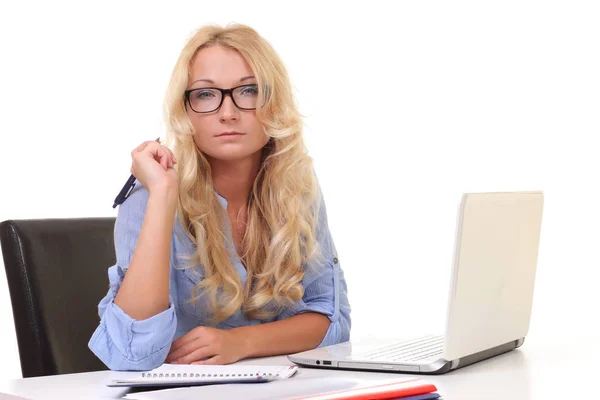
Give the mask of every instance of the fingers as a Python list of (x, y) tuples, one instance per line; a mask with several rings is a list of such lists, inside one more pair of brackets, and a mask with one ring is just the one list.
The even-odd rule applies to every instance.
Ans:
[(201, 332), (200, 332), (198, 328), (195, 328), (180, 337), (174, 341), (172, 343), (170, 352), (174, 352), (175, 351), (184, 345), (190, 343), (195, 340), (199, 337)]
[(164, 363), (187, 364), (193, 363), (213, 365), (228, 363), (235, 361), (230, 355), (224, 354), (225, 350), (233, 347), (224, 344), (224, 340), (227, 339), (228, 332), (219, 330), (212, 328), (201, 326), (193, 329), (173, 342), (169, 353)]
[(170, 166), (170, 161), (166, 151), (163, 150), (165, 149), (160, 149), (155, 156), (155, 160), (158, 161), (165, 170), (169, 168)]
[(190, 364), (196, 362), (200, 362), (207, 361), (216, 356), (216, 352), (213, 346), (205, 346), (196, 349), (190, 353), (186, 355), (175, 360), (175, 363), (180, 364)]
[(165, 147), (165, 148), (168, 152), (170, 157), (169, 157), (171, 162), (170, 167), (170, 168), (175, 164), (177, 163), (176, 159), (172, 151), (169, 149)]
[(176, 162), (175, 158), (171, 150), (166, 147), (161, 145), (155, 156), (155, 159), (160, 162), (160, 163), (165, 169), (172, 168), (173, 166)]
[(148, 145), (154, 143), (158, 144), (157, 142), (151, 141), (145, 141), (133, 150), (131, 154), (133, 156), (134, 153), (140, 152), (144, 150)]
[(178, 360), (178, 359), (191, 353), (195, 350), (199, 348), (207, 346), (209, 342), (202, 336), (198, 330), (194, 329), (181, 337), (172, 343), (170, 351), (167, 357), (166, 362), (170, 362)]
[(191, 362), (191, 364), (198, 365), (220, 365), (225, 364), (223, 357), (219, 355), (215, 355), (215, 356), (209, 358), (205, 360), (203, 360)]
[(175, 363), (188, 364), (194, 361), (198, 361), (215, 354), (216, 346), (203, 342), (201, 338), (196, 338), (196, 339), (186, 343), (173, 350), (170, 351), (165, 361), (167, 363)]
[(197, 338), (177, 347), (172, 346), (172, 347), (167, 357), (166, 362), (172, 362), (177, 360), (182, 357), (191, 353), (196, 349), (201, 346)]
[(153, 157), (165, 170), (173, 167), (177, 162), (174, 155), (170, 149), (160, 144), (155, 141), (146, 141), (132, 151), (131, 155), (134, 160), (139, 157), (143, 157), (149, 155)]

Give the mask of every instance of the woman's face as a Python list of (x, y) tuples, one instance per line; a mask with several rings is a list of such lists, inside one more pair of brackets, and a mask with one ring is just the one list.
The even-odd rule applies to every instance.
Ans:
[[(241, 54), (236, 51), (218, 46), (211, 46), (198, 51), (192, 63), (190, 84), (187, 90), (200, 89), (191, 92), (186, 106), (188, 115), (194, 128), (194, 140), (199, 149), (211, 158), (227, 161), (241, 160), (257, 154), (266, 144), (269, 138), (264, 132), (263, 126), (257, 119), (255, 110), (244, 110), (237, 107), (256, 108), (257, 97), (256, 79), (250, 67)], [(228, 89), (239, 87), (231, 95), (223, 95), (213, 88)], [(222, 102), (220, 107), (214, 110), (219, 104), (222, 96)], [(209, 111), (201, 114), (194, 111)]]

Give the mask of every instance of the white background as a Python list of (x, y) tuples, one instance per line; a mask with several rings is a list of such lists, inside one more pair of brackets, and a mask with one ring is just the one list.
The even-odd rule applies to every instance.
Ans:
[[(530, 339), (550, 342), (561, 337), (598, 336), (597, 283), (600, 260), (600, 197), (598, 136), (600, 132), (600, 7), (594, 1), (410, 1), (393, 2), (233, 2), (229, 1), (145, 2), (22, 2), (0, 6), (0, 194), (0, 219), (113, 216), (112, 201), (129, 175), (129, 151), (143, 141), (162, 135), (161, 110), (164, 92), (177, 55), (191, 31), (206, 23), (242, 22), (251, 25), (270, 41), (287, 65), (306, 124), (305, 137), (326, 197), (330, 225), (346, 275), (353, 312), (353, 335), (377, 332), (406, 334), (443, 328), (456, 216), (461, 194), (468, 191), (543, 190), (546, 198)], [(8, 289), (3, 272), (0, 276), (0, 372), (5, 379), (21, 376)]]

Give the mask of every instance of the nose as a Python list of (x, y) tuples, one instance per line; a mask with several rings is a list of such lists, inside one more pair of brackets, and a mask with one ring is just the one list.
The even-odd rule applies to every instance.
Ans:
[(234, 104), (230, 94), (226, 94), (224, 98), (221, 106), (219, 110), (219, 118), (221, 121), (236, 120), (239, 118), (239, 112), (238, 108)]

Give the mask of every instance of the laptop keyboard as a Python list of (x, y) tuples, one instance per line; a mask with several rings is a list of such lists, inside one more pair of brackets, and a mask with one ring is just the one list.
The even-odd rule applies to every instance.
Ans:
[(441, 356), (443, 352), (443, 346), (444, 336), (426, 336), (407, 341), (396, 343), (382, 347), (356, 356), (370, 360), (403, 361), (420, 361), (432, 357)]

